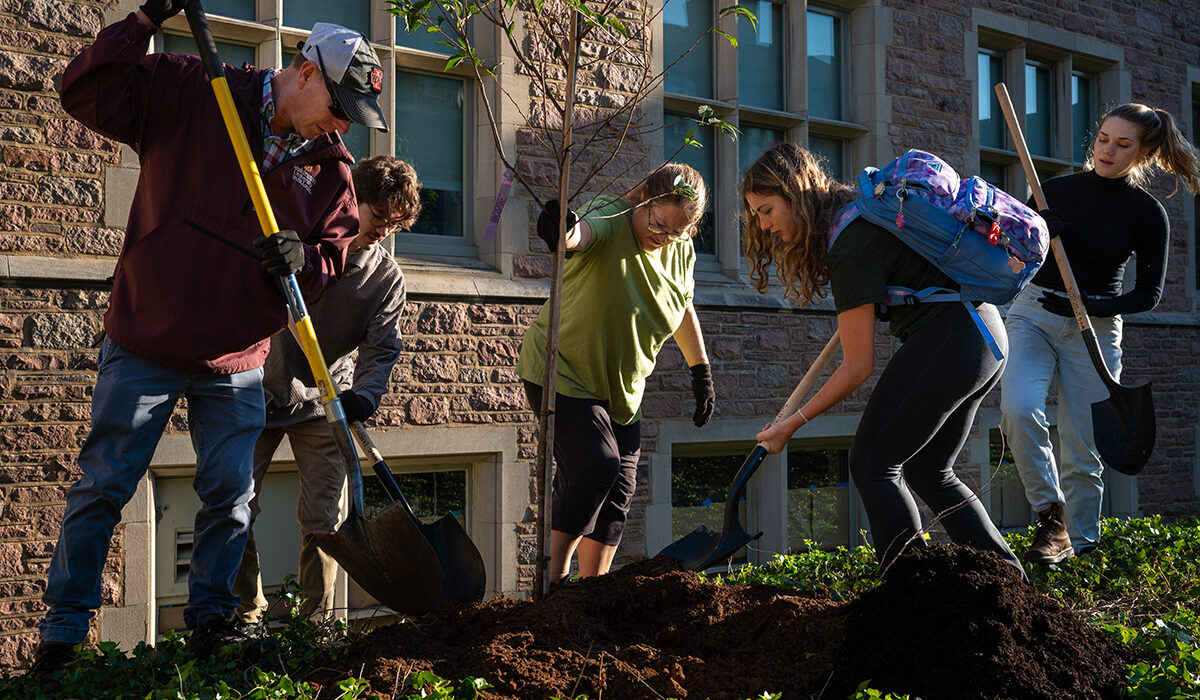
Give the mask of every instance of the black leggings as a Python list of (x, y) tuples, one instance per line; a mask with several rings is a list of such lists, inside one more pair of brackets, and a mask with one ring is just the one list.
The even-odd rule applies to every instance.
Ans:
[[(885, 368), (863, 412), (850, 455), (850, 470), (867, 512), (878, 562), (884, 568), (908, 546), (925, 546), (925, 539), (915, 535), (922, 525), (917, 505), (902, 480), (935, 512), (952, 541), (996, 553), (1024, 573), (1020, 563), (1000, 535), (976, 496), (954, 473), (953, 465), (971, 430), (979, 404), (999, 379), (1005, 363), (995, 359), (964, 306), (946, 301), (949, 308), (929, 319), (906, 340)], [(985, 304), (977, 309), (1003, 352), (1008, 353), (1007, 335), (996, 308)]]

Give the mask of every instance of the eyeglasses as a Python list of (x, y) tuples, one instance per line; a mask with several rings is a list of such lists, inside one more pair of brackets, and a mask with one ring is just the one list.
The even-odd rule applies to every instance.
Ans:
[(337, 119), (343, 121), (352, 121), (342, 107), (337, 97), (337, 93), (335, 85), (329, 78), (324, 65), (319, 46), (314, 45), (317, 54), (318, 62), (324, 82), (331, 99), (331, 104), (329, 108), (330, 113)]
[(367, 204), (372, 216), (372, 225), (381, 230), (386, 234), (391, 234), (401, 227), (401, 222), (389, 219), (379, 213), (373, 205)]
[(650, 233), (654, 235), (664, 235), (670, 238), (672, 242), (684, 242), (689, 241), (693, 234), (691, 225), (678, 231), (674, 231), (666, 229), (654, 222), (652, 218), (654, 205), (650, 203), (647, 210), (647, 228)]

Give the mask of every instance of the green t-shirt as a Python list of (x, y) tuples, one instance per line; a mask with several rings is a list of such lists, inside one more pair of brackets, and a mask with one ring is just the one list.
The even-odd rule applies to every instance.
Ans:
[[(632, 229), (632, 210), (620, 199), (599, 198), (588, 209), (595, 209), (583, 217), (592, 228), (588, 246), (572, 255), (565, 264), (561, 305), (557, 393), (577, 398), (594, 398), (605, 402), (611, 419), (624, 426), (639, 419), (645, 380), (653, 370), (658, 352), (679, 326), (694, 295), (693, 273), (695, 254), (692, 243), (670, 243), (651, 253), (640, 246)], [(517, 366), (519, 377), (543, 385), (549, 309), (547, 303), (525, 334)]]
[[(859, 217), (841, 232), (827, 257), (831, 291), (838, 314), (865, 304), (880, 304), (886, 300), (886, 286), (907, 287), (918, 291), (932, 286), (958, 290), (959, 285), (890, 232)], [(930, 303), (887, 307), (890, 333), (904, 342), (923, 322), (947, 308), (947, 303)]]

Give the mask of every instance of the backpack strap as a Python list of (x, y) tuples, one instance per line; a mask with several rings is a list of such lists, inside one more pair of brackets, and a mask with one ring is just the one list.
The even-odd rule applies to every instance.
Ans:
[(930, 287), (920, 290), (899, 286), (887, 286), (885, 305), (890, 306), (911, 305), (919, 303), (948, 302), (960, 302), (965, 307), (983, 338), (997, 361), (1002, 361), (1004, 356), (995, 338), (981, 318), (977, 308), (967, 301), (962, 299), (960, 292), (940, 287)]

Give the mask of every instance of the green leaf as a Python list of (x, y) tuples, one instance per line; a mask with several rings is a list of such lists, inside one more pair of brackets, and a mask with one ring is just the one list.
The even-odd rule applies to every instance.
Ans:
[(722, 30), (715, 28), (710, 29), (712, 32), (725, 37), (733, 48), (737, 48), (738, 44), (737, 39), (733, 36)]
[(757, 29), (757, 17), (746, 6), (740, 5), (732, 5), (721, 9), (718, 14), (719, 18), (723, 18), (731, 14), (745, 18), (750, 22), (753, 29)]

